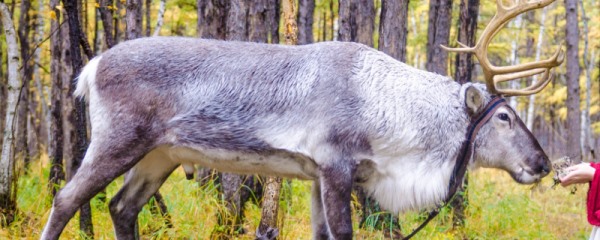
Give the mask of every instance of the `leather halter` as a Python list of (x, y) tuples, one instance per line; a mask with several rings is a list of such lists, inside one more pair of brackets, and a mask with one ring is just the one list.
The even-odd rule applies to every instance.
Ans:
[(460, 151), (458, 156), (450, 180), (448, 188), (448, 193), (446, 199), (434, 209), (430, 211), (426, 220), (403, 239), (408, 240), (428, 224), (428, 222), (437, 216), (442, 208), (448, 205), (454, 197), (459, 188), (462, 188), (463, 181), (465, 176), (469, 160), (471, 159), (473, 152), (475, 139), (479, 130), (480, 130), (482, 126), (486, 124), (498, 108), (507, 104), (503, 98), (495, 96), (486, 106), (482, 112), (475, 117), (471, 119), (466, 136), (466, 140), (462, 143)]

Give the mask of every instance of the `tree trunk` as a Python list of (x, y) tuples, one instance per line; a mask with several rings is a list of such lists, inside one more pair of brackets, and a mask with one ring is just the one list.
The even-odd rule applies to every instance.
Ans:
[[(85, 105), (81, 98), (73, 98), (73, 94), (76, 84), (75, 79), (79, 74), (83, 66), (83, 62), (81, 54), (80, 42), (83, 35), (80, 25), (76, 2), (67, 0), (63, 0), (66, 15), (66, 20), (68, 21), (69, 29), (71, 65), (73, 70), (71, 74), (68, 78), (70, 82), (69, 87), (65, 101), (74, 101), (73, 108), (68, 123), (71, 124), (75, 131), (73, 136), (72, 147), (72, 162), (67, 170), (67, 181), (72, 178), (81, 164), (87, 147), (87, 128), (85, 112)], [(80, 209), (80, 229), (88, 238), (93, 238), (93, 228), (91, 220), (91, 209), (88, 201)]]
[(567, 71), (566, 75), (567, 79), (567, 98), (566, 102), (567, 108), (567, 145), (566, 147), (568, 156), (572, 158), (576, 163), (581, 162), (582, 157), (580, 136), (581, 132), (580, 111), (580, 97), (579, 78), (580, 72), (578, 52), (579, 37), (577, 0), (565, 0), (566, 14), (566, 40), (567, 46), (566, 57)]
[(22, 86), (20, 89), (20, 98), (18, 106), (16, 133), (16, 143), (15, 152), (17, 157), (23, 159), (26, 168), (28, 168), (30, 158), (27, 135), (28, 135), (28, 124), (29, 100), (30, 82), (32, 75), (32, 70), (30, 62), (29, 37), (31, 23), (30, 22), (29, 11), (31, 7), (31, 1), (21, 1), (20, 10), (21, 13), (19, 19), (18, 35), (20, 46), (20, 51), (22, 62)]
[(5, 3), (0, 2), (0, 16), (6, 39), (8, 55), (8, 89), (6, 101), (7, 107), (1, 156), (0, 157), (0, 215), (2, 215), (1, 225), (6, 226), (13, 221), (16, 211), (16, 200), (17, 182), (16, 175), (14, 171), (15, 161), (15, 155), (14, 148), (16, 115), (18, 104), (18, 97), (21, 86), (21, 81), (18, 70), (19, 66), (19, 52), (14, 25), (8, 8)]
[(50, 96), (51, 100), (50, 111), (51, 118), (50, 119), (49, 130), (50, 134), (48, 146), (48, 153), (50, 161), (49, 188), (54, 198), (61, 181), (65, 180), (63, 164), (63, 133), (62, 108), (62, 80), (60, 75), (61, 73), (61, 51), (60, 47), (61, 41), (61, 36), (59, 31), (60, 25), (60, 11), (56, 8), (59, 4), (59, 0), (50, 0), (50, 8), (55, 14), (56, 18), (50, 18), (51, 28), (50, 46), (51, 56), (50, 70), (51, 74), (51, 92)]
[(149, 37), (151, 32), (151, 4), (152, 0), (146, 0), (145, 3), (145, 36)]
[(226, 19), (227, 15), (228, 1), (224, 0), (198, 0), (198, 19), (197, 32), (198, 36), (202, 38), (215, 39), (226, 39)]
[(268, 41), (267, 27), (266, 23), (267, 11), (267, 0), (254, 0), (249, 2), (248, 11), (248, 41), (254, 42), (267, 43)]
[(431, 0), (429, 6), (429, 14), (427, 48), (427, 60), (426, 67), (427, 71), (433, 72), (442, 75), (447, 75), (447, 65), (448, 53), (441, 48), (440, 45), (448, 46), (451, 18), (452, 0)]
[(313, 23), (313, 18), (315, 7), (315, 0), (298, 0), (298, 15), (297, 19), (298, 33), (298, 44), (301, 45), (308, 44), (313, 42), (313, 31), (312, 27)]
[(588, 22), (589, 20), (586, 16), (586, 14), (583, 0), (579, 0), (582, 15), (581, 18), (583, 22), (583, 28), (584, 46), (583, 57), (584, 69), (586, 76), (585, 101), (585, 106), (582, 112), (581, 123), (581, 141), (583, 145), (583, 154), (582, 158), (587, 162), (594, 161), (595, 159), (595, 153), (593, 145), (593, 133), (591, 129), (590, 109), (591, 95), (591, 77), (595, 53), (593, 51), (589, 55), (589, 37)]
[[(267, 177), (264, 186), (262, 214), (260, 223), (256, 235), (258, 239), (275, 239), (279, 233), (278, 226), (279, 228), (278, 222), (279, 202), (282, 179), (278, 177)], [(285, 31), (284, 34), (286, 45), (296, 45), (298, 42), (298, 27), (296, 23), (296, 13), (295, 5), (293, 0), (282, 0), (281, 4), (284, 22), (284, 27)]]
[[(523, 23), (523, 19), (522, 15), (518, 15), (515, 19), (513, 27), (516, 29), (519, 29), (517, 33), (516, 37), (512, 38), (511, 41), (511, 51), (510, 58), (508, 62), (512, 65), (518, 65), (519, 63), (519, 58), (518, 53), (519, 47), (517, 43), (518, 42), (519, 42), (521, 38), (520, 38), (522, 30)], [(514, 96), (513, 96), (509, 98), (509, 104), (513, 109), (517, 109), (518, 102), (517, 101), (518, 97)], [(518, 88), (519, 82), (517, 81), (511, 81), (510, 83), (511, 89), (513, 89)]]
[(339, 41), (352, 41), (361, 43), (369, 46), (373, 46), (373, 36), (375, 12), (373, 0), (339, 0)]
[[(458, 41), (469, 46), (474, 46), (476, 33), (477, 19), (479, 11), (480, 0), (461, 0), (460, 7), (458, 37)], [(468, 205), (467, 189), (468, 185), (468, 173), (465, 176), (463, 189), (460, 190), (450, 204), (453, 210), (453, 227), (459, 227), (464, 225), (465, 217), (465, 210)], [(465, 54), (457, 53), (455, 63), (455, 80), (461, 84), (468, 82), (471, 82), (472, 74), (474, 67), (471, 54)]]
[(381, 14), (380, 19), (378, 48), (385, 53), (402, 62), (406, 62), (407, 25), (407, 21), (409, 0), (403, 0), (399, 1), (393, 0), (382, 0), (381, 5)]
[(157, 17), (157, 21), (156, 26), (152, 35), (153, 36), (159, 36), (161, 28), (164, 23), (164, 15), (166, 7), (166, 0), (160, 0), (160, 3)]
[[(115, 3), (115, 10), (113, 13), (114, 25), (113, 23), (114, 31), (114, 43), (116, 44), (121, 41), (122, 38), (123, 40), (122, 32), (120, 27), (121, 23), (121, 9), (123, 8), (121, 0), (116, 0)], [(108, 0), (111, 1), (113, 0)]]
[[(49, 88), (42, 85), (41, 72), (40, 73), (41, 48), (38, 48), (34, 50), (33, 57), (34, 61), (33, 68), (34, 80), (37, 92), (39, 96), (42, 111), (41, 112), (40, 124), (40, 129), (39, 134), (45, 138), (39, 143), (43, 143), (47, 147), (49, 143), (49, 131), (48, 127), (50, 120), (50, 115), (44, 92), (45, 93), (48, 93)], [(34, 40), (36, 44), (40, 44), (43, 40), (44, 36), (44, 18), (42, 13), (45, 11), (45, 6), (43, 0), (38, 0), (38, 7), (36, 21), (36, 25), (35, 36)], [(49, 98), (51, 96), (48, 94)]]
[(356, 34), (355, 30), (356, 22), (356, 17), (353, 13), (354, 4), (352, 4), (352, 0), (339, 0), (338, 13), (339, 27), (338, 32), (338, 36), (337, 40), (342, 41), (351, 41), (355, 38)]
[[(535, 62), (539, 62), (542, 48), (545, 25), (546, 16), (547, 12), (547, 8), (544, 8), (542, 12), (541, 19), (539, 25), (540, 27), (538, 37), (535, 56)], [(526, 127), (531, 131), (533, 131), (533, 126), (535, 115), (534, 117), (535, 103), (535, 94), (529, 96), (529, 101), (527, 111), (526, 123)], [(532, 85), (537, 82), (537, 75), (532, 77)]]
[(270, 43), (274, 44), (278, 44), (280, 43), (279, 38), (279, 31), (280, 13), (279, 9), (280, 3), (281, 0), (267, 0), (267, 11), (266, 22), (270, 38)]
[(112, 48), (115, 44), (115, 40), (113, 34), (113, 16), (110, 9), (108, 9), (113, 7), (113, 1), (111, 0), (100, 0), (99, 4), (100, 4), (99, 10), (103, 25), (105, 42), (108, 49)]
[(138, 38), (142, 36), (141, 34), (142, 30), (141, 31), (142, 25), (142, 7), (141, 0), (127, 0), (126, 11), (126, 38), (129, 40)]
[(373, 47), (373, 34), (375, 26), (375, 9), (373, 0), (354, 0), (356, 7), (356, 31), (357, 35), (355, 41), (364, 44), (368, 46)]

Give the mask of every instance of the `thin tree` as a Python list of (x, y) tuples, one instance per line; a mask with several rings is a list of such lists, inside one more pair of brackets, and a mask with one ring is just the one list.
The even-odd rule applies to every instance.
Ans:
[[(72, 155), (71, 163), (67, 169), (67, 182), (74, 176), (82, 161), (88, 144), (87, 135), (87, 128), (85, 112), (85, 105), (82, 99), (78, 98), (73, 98), (73, 92), (75, 88), (76, 78), (79, 74), (83, 66), (83, 60), (81, 54), (81, 50), (80, 45), (83, 40), (79, 19), (78, 8), (75, 1), (62, 0), (66, 15), (66, 20), (68, 21), (70, 42), (69, 46), (70, 50), (72, 73), (68, 78), (70, 82), (69, 90), (67, 94), (68, 99), (64, 99), (65, 101), (74, 100), (72, 111), (68, 123), (71, 124), (75, 131), (71, 144), (73, 145), (71, 149)], [(93, 238), (93, 228), (91, 218), (91, 209), (89, 202), (80, 207), (80, 229), (86, 237)]]
[[(539, 25), (540, 29), (539, 28), (537, 47), (536, 45), (535, 60), (536, 62), (540, 61), (541, 54), (545, 27), (545, 23), (547, 12), (547, 8), (544, 8), (542, 13), (541, 18)], [(528, 109), (527, 107), (526, 127), (531, 131), (533, 131), (533, 127), (535, 115), (534, 113), (535, 107), (535, 95), (530, 95), (529, 98)], [(532, 84), (536, 84), (534, 83), (537, 82), (537, 75), (532, 77)]]
[(6, 101), (7, 107), (3, 140), (2, 151), (0, 157), (0, 213), (2, 217), (1, 225), (5, 226), (13, 221), (16, 209), (16, 193), (17, 189), (16, 185), (17, 181), (15, 171), (14, 173), (15, 157), (14, 147), (15, 141), (15, 131), (16, 115), (18, 104), (19, 91), (22, 84), (18, 70), (20, 61), (15, 29), (14, 24), (11, 18), (11, 14), (5, 3), (0, 2), (0, 16), (6, 39), (8, 58), (8, 89)]
[(31, 28), (29, 11), (31, 7), (31, 1), (21, 1), (20, 8), (21, 13), (19, 17), (18, 35), (20, 46), (20, 51), (22, 62), (22, 70), (23, 84), (20, 89), (20, 96), (17, 117), (16, 136), (16, 149), (15, 149), (17, 156), (23, 158), (26, 169), (30, 161), (30, 156), (27, 138), (28, 130), (28, 122), (30, 82), (32, 75), (32, 70), (30, 62), (29, 35)]
[(61, 72), (61, 49), (60, 51), (61, 36), (59, 31), (60, 25), (60, 10), (56, 8), (59, 4), (59, 0), (50, 0), (50, 8), (54, 13), (54, 17), (50, 19), (51, 28), (50, 45), (51, 57), (50, 70), (51, 78), (50, 111), (49, 136), (48, 153), (50, 161), (49, 188), (53, 197), (55, 196), (60, 184), (65, 178), (63, 164), (63, 132), (62, 109), (62, 80), (60, 76)]
[(565, 0), (566, 16), (566, 24), (565, 29), (567, 49), (566, 54), (566, 66), (567, 70), (566, 74), (567, 80), (567, 98), (566, 102), (567, 108), (567, 120), (566, 124), (567, 129), (566, 154), (576, 162), (581, 162), (582, 155), (581, 152), (581, 141), (580, 136), (581, 132), (580, 105), (580, 91), (579, 82), (580, 70), (578, 52), (579, 54), (579, 39), (578, 16), (578, 0)]
[(298, 14), (297, 18), (298, 34), (298, 44), (302, 45), (312, 43), (313, 41), (313, 19), (315, 7), (315, 0), (298, 0)]
[(448, 53), (441, 48), (440, 45), (448, 46), (451, 20), (452, 0), (430, 0), (429, 5), (428, 36), (427, 41), (427, 58), (426, 67), (427, 71), (434, 72), (443, 75), (447, 75), (447, 67)]
[(586, 75), (585, 102), (585, 106), (581, 116), (582, 126), (581, 139), (583, 146), (583, 159), (589, 162), (595, 160), (595, 152), (593, 146), (592, 147), (593, 137), (591, 127), (590, 109), (591, 95), (591, 78), (593, 67), (594, 59), (595, 55), (593, 51), (590, 55), (589, 50), (589, 34), (588, 23), (589, 19), (586, 15), (586, 13), (583, 0), (579, 1), (581, 12), (581, 19), (583, 22), (583, 33), (584, 41), (583, 62), (584, 70)]
[(115, 41), (113, 33), (113, 16), (111, 12), (111, 10), (113, 6), (113, 1), (111, 0), (100, 0), (99, 5), (99, 10), (103, 25), (104, 34), (105, 42), (107, 46), (107, 48), (111, 48), (115, 45)]
[(160, 32), (161, 29), (164, 23), (164, 15), (166, 7), (166, 0), (160, 0), (160, 3), (157, 17), (157, 21), (156, 26), (152, 35), (153, 36), (159, 36)]
[[(256, 234), (258, 239), (275, 239), (279, 233), (277, 220), (278, 216), (280, 191), (281, 189), (282, 179), (278, 177), (267, 177), (264, 188), (263, 206), (260, 224)], [(296, 21), (296, 16), (297, 14), (293, 0), (282, 0), (281, 5), (283, 16), (285, 30), (284, 35), (285, 43), (288, 45), (296, 45), (298, 42), (298, 27)]]
[[(474, 46), (477, 26), (477, 20), (479, 13), (480, 0), (461, 0), (460, 4), (460, 8), (458, 36), (458, 41), (469, 46)], [(450, 204), (453, 210), (453, 226), (456, 227), (464, 225), (465, 215), (465, 209), (468, 204), (467, 198), (468, 174), (465, 176), (463, 188), (456, 196)], [(474, 65), (471, 54), (457, 53), (455, 60), (455, 80), (460, 83), (463, 84), (471, 81)]]

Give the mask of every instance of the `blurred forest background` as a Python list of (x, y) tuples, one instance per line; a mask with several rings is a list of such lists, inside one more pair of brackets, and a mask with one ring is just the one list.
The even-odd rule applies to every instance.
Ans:
[[(323, 41), (355, 41), (376, 48), (413, 67), (449, 76), (460, 82), (484, 80), (477, 62), (467, 55), (444, 52), (438, 45), (457, 46), (457, 40), (471, 46), (496, 12), (496, 1), (462, 0), (409, 1), (405, 0), (202, 0), (2, 0), (0, 6), (3, 30), (0, 39), (0, 151), (0, 237), (17, 238), (37, 238), (48, 216), (53, 194), (77, 171), (89, 138), (84, 103), (72, 96), (74, 79), (86, 62), (122, 41), (148, 36), (183, 36), (261, 42), (272, 44), (307, 44)], [(549, 58), (560, 45), (566, 50), (566, 61), (554, 71), (554, 80), (541, 93), (528, 97), (512, 97), (509, 101), (552, 159), (567, 155), (577, 161), (599, 161), (600, 146), (600, 0), (566, 0), (556, 2), (543, 9), (528, 12), (516, 17), (494, 39), (489, 48), (489, 58), (493, 65), (506, 66)], [(182, 172), (175, 172), (139, 216), (139, 233), (142, 238), (252, 238), (260, 224), (279, 228), (282, 239), (310, 239), (309, 183), (256, 177), (218, 177), (210, 171), (198, 169), (198, 181), (185, 181)], [(585, 220), (585, 186), (573, 196), (566, 191), (547, 191), (547, 181), (535, 188), (517, 186), (504, 174), (489, 169), (469, 174), (469, 189), (453, 207), (448, 208), (417, 237), (425, 239), (448, 238), (583, 238), (588, 230)], [(421, 213), (392, 216), (383, 212), (357, 189), (354, 218), (358, 238), (399, 237), (401, 232), (406, 234), (424, 219)], [(120, 178), (82, 209), (62, 235), (67, 238), (114, 238), (107, 207), (107, 197), (113, 196), (122, 182)], [(506, 87), (521, 88), (537, 80), (533, 77), (510, 83)], [(264, 200), (259, 196), (264, 192), (269, 193), (271, 180), (277, 186), (274, 191), (281, 199), (271, 197)], [(267, 220), (260, 206), (277, 209), (274, 219)], [(216, 217), (221, 210), (235, 216), (230, 222)], [(228, 185), (247, 191), (226, 196)], [(247, 199), (254, 199), (257, 204), (245, 203)], [(505, 5), (512, 5), (511, 1), (501, 1)]]

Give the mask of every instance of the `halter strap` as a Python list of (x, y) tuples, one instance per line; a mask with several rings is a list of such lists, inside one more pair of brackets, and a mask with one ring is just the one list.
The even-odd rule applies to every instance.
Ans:
[(472, 118), (467, 131), (465, 141), (461, 144), (461, 149), (458, 156), (449, 182), (447, 198), (434, 209), (430, 211), (426, 220), (403, 239), (407, 240), (412, 237), (428, 224), (431, 220), (437, 216), (442, 208), (448, 205), (455, 196), (459, 188), (462, 188), (462, 184), (465, 176), (469, 160), (471, 159), (473, 152), (475, 139), (479, 130), (480, 130), (482, 126), (486, 124), (498, 108), (507, 104), (503, 98), (495, 96), (486, 106), (482, 112), (474, 118)]

